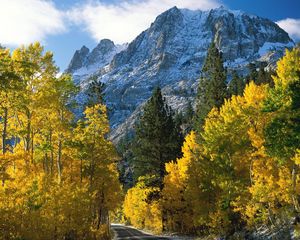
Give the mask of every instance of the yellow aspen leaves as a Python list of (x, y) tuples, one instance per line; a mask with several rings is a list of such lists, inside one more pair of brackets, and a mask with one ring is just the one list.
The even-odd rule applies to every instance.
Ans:
[(57, 77), (58, 69), (54, 64), (52, 53), (46, 52), (38, 42), (25, 47), (17, 48), (11, 55), (9, 50), (0, 50), (0, 95), (3, 100), (0, 105), (0, 128), (2, 132), (0, 162), (0, 240), (28, 239), (32, 240), (63, 239), (71, 238), (100, 240), (109, 239), (109, 217), (111, 212), (121, 205), (121, 190), (116, 165), (117, 155), (111, 142), (106, 139), (109, 129), (106, 107), (100, 104), (85, 109), (85, 117), (76, 123), (74, 115), (69, 107), (77, 90), (70, 76), (64, 75)]

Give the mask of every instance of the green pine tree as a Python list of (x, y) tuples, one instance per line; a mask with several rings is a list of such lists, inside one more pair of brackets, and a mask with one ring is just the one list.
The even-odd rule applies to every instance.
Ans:
[(264, 84), (268, 84), (272, 87), (274, 86), (274, 82), (272, 76), (273, 74), (274, 76), (275, 72), (271, 70), (265, 70), (265, 68), (267, 65), (267, 63), (265, 62), (255, 62), (248, 64), (248, 70), (249, 72), (247, 76), (246, 77), (246, 84), (249, 84), (252, 80), (255, 84), (259, 85)]
[(256, 84), (259, 85), (264, 84), (268, 84), (272, 87), (274, 86), (274, 82), (272, 78), (272, 75), (275, 74), (274, 72), (270, 71), (266, 71), (264, 67), (262, 67), (264, 66), (260, 67), (257, 75), (257, 79), (255, 81)]
[(246, 84), (248, 84), (252, 81), (256, 82), (258, 74), (257, 69), (257, 67), (255, 63), (249, 63), (248, 66), (248, 70), (249, 72), (246, 78)]
[(132, 148), (134, 141), (133, 137), (131, 132), (127, 132), (125, 136), (121, 138), (119, 142), (116, 147), (118, 155), (119, 155), (121, 159), (118, 163), (118, 165), (119, 179), (122, 184), (124, 189), (126, 190), (134, 186), (133, 179), (133, 170), (132, 172), (133, 155)]
[(245, 84), (242, 78), (238, 75), (236, 71), (233, 71), (232, 78), (232, 79), (229, 84), (228, 89), (228, 91), (230, 96), (235, 95), (242, 95), (245, 87)]
[(97, 80), (97, 76), (93, 76), (89, 78), (90, 82), (88, 86), (87, 93), (88, 98), (87, 105), (88, 107), (98, 104), (103, 104), (104, 102), (104, 97), (103, 93), (104, 89), (104, 83), (101, 82)]
[(188, 104), (185, 111), (183, 115), (182, 124), (181, 126), (184, 137), (185, 136), (193, 129), (193, 125), (194, 111), (193, 107), (191, 103), (192, 102), (188, 102)]
[(206, 59), (203, 67), (198, 89), (196, 101), (196, 108), (195, 127), (197, 131), (201, 130), (204, 123), (204, 119), (213, 107), (219, 107), (223, 104), (224, 100), (228, 95), (227, 91), (226, 76), (226, 71), (223, 65), (222, 53), (219, 51), (214, 42), (212, 42), (208, 50)]
[(136, 181), (141, 176), (148, 175), (155, 175), (155, 182), (152, 184), (157, 186), (162, 187), (162, 183), (165, 172), (165, 163), (175, 159), (181, 155), (182, 136), (179, 127), (174, 121), (172, 109), (166, 104), (165, 99), (162, 95), (160, 88), (154, 90), (153, 94), (144, 107), (144, 110), (139, 122), (135, 128), (136, 134), (133, 145), (133, 153), (134, 157), (133, 161), (134, 169), (134, 177)]

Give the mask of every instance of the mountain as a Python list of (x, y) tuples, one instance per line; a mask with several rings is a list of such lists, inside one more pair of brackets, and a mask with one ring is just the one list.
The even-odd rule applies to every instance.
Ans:
[(91, 51), (85, 46), (84, 46), (79, 50), (76, 51), (66, 71), (68, 73), (72, 74), (76, 82), (80, 83), (82, 79), (95, 72), (99, 69), (105, 66), (110, 63), (115, 55), (123, 50), (127, 47), (127, 44), (119, 45), (115, 45), (114, 42), (108, 39), (102, 39), (96, 47)]
[[(184, 111), (189, 102), (193, 102), (196, 93), (199, 76), (206, 54), (209, 45), (213, 40), (223, 53), (225, 64), (229, 71), (235, 69), (244, 73), (248, 63), (255, 61), (266, 61), (270, 68), (283, 54), (285, 48), (293, 47), (294, 43), (285, 31), (273, 22), (267, 19), (237, 11), (228, 10), (222, 7), (208, 11), (180, 9), (174, 7), (158, 16), (148, 29), (143, 32), (128, 45), (116, 46), (109, 40), (102, 40), (99, 44), (90, 54), (85, 47), (76, 52), (67, 71), (73, 74), (75, 81), (85, 89), (91, 76), (96, 77), (105, 84), (105, 100), (110, 112), (109, 116), (112, 129), (111, 138), (117, 142), (126, 131), (131, 129), (144, 103), (151, 95), (152, 91), (156, 86), (160, 86), (172, 108), (179, 111)], [(80, 101), (84, 101), (84, 97), (81, 96)]]

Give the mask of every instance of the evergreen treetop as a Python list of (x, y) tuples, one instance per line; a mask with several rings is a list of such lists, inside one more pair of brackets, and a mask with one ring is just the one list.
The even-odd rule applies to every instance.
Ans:
[(234, 95), (238, 96), (237, 95), (241, 96), (243, 93), (245, 86), (245, 84), (242, 78), (240, 77), (236, 71), (233, 71), (232, 78), (228, 86), (228, 91), (230, 96)]
[(196, 101), (196, 119), (195, 126), (197, 130), (201, 130), (205, 118), (210, 111), (214, 107), (219, 107), (223, 104), (224, 100), (228, 95), (227, 91), (226, 74), (226, 70), (223, 65), (222, 53), (219, 51), (214, 42), (212, 42), (207, 52), (207, 56), (204, 63), (199, 84), (197, 96)]
[(162, 95), (160, 88), (156, 88), (153, 93), (152, 97), (148, 101), (144, 107), (144, 110), (139, 122), (135, 129), (136, 133), (133, 150), (134, 158), (134, 173), (136, 181), (141, 176), (148, 175), (155, 175), (159, 186), (161, 186), (165, 171), (165, 163), (175, 159), (180, 156), (181, 149), (181, 143), (182, 137), (178, 127), (177, 128), (173, 118), (173, 111), (167, 104), (165, 99)]

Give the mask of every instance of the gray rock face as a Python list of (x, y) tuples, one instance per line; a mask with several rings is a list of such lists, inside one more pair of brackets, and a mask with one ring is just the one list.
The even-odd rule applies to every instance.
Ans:
[[(158, 16), (148, 29), (143, 32), (122, 51), (118, 53), (105, 65), (102, 60), (105, 54), (98, 45), (86, 59), (94, 64), (101, 63), (97, 69), (92, 72), (87, 71), (80, 75), (73, 71), (73, 75), (83, 87), (88, 83), (90, 74), (98, 77), (98, 80), (106, 84), (105, 96), (106, 103), (110, 111), (110, 121), (112, 129), (111, 138), (116, 141), (129, 129), (130, 129), (140, 111), (142, 105), (151, 95), (152, 91), (156, 86), (160, 86), (172, 108), (179, 111), (184, 111), (189, 101), (193, 102), (197, 87), (201, 69), (210, 43), (214, 41), (223, 53), (227, 69), (243, 70), (249, 62), (263, 60), (273, 64), (282, 55), (285, 48), (294, 46), (293, 42), (285, 31), (280, 28), (272, 21), (238, 11), (230, 11), (222, 7), (208, 11), (193, 11), (174, 7)], [(108, 40), (102, 40), (105, 44), (105, 49), (114, 49)]]
[(116, 47), (114, 43), (110, 40), (108, 39), (104, 39), (100, 41), (100, 42), (92, 51), (88, 56), (86, 65), (93, 65), (99, 63), (107, 64), (107, 62), (111, 56), (111, 53), (114, 52), (114, 51)]
[(68, 67), (65, 72), (72, 74), (74, 80), (76, 84), (81, 84), (82, 80), (88, 78), (99, 70), (110, 63), (115, 55), (126, 48), (128, 44), (119, 45), (115, 45), (114, 42), (108, 39), (102, 39), (99, 43), (91, 52), (88, 48), (84, 46), (79, 50), (76, 51)]
[(81, 68), (85, 65), (86, 59), (90, 51), (86, 46), (83, 46), (81, 49), (76, 51), (66, 71), (66, 72), (70, 73), (74, 73), (76, 70)]

